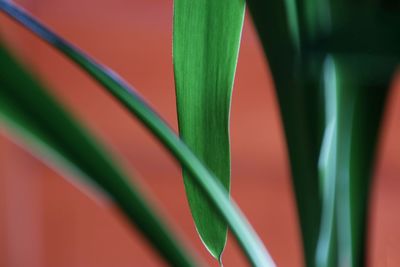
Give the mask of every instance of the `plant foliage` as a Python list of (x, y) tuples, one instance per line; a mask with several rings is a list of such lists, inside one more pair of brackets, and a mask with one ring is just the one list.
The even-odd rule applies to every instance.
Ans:
[[(230, 162), (229, 121), (231, 97), (244, 15), (245, 0), (206, 0), (196, 1), (174, 0), (174, 9), (173, 54), (179, 129), (181, 136), (185, 142), (192, 150), (216, 176), (229, 193), (230, 187)], [(200, 237), (212, 255), (220, 261), (227, 237), (227, 226), (204, 196), (200, 189), (184, 170), (184, 180), (188, 199), (193, 217)]]

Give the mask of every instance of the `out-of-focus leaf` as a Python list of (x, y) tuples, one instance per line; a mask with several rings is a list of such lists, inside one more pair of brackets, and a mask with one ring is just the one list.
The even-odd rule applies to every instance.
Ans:
[(238, 241), (243, 251), (253, 266), (274, 266), (274, 263), (262, 242), (244, 216), (234, 202), (230, 200), (227, 192), (217, 179), (198, 159), (173, 131), (147, 103), (141, 98), (137, 92), (120, 78), (117, 74), (97, 63), (91, 58), (58, 36), (43, 25), (22, 9), (12, 2), (5, 2), (0, 0), (0, 10), (4, 12), (12, 18), (30, 30), (66, 56), (83, 69), (86, 73), (100, 84), (110, 93), (157, 138), (182, 165), (198, 185), (221, 216), (226, 221), (232, 232)]
[(335, 55), (337, 90), (337, 148), (336, 171), (337, 175), (336, 190), (337, 227), (338, 235), (338, 266), (365, 266), (365, 261), (368, 196), (374, 163), (376, 144), (386, 97), (392, 76), (399, 59), (394, 57), (378, 57), (380, 56), (345, 54), (347, 55)]
[[(365, 252), (367, 210), (369, 183), (373, 161), (375, 141), (388, 83), (395, 62), (399, 60), (400, 52), (398, 44), (400, 40), (400, 15), (392, 9), (384, 6), (391, 1), (372, 0), (362, 1), (328, 0), (324, 1), (312, 0), (299, 0), (299, 8), (302, 38), (303, 45), (302, 49), (312, 57), (324, 55), (328, 53), (340, 54), (347, 58), (344, 66), (352, 65), (346, 75), (356, 76), (344, 82), (346, 89), (340, 90), (337, 84), (337, 67), (331, 62), (331, 67), (325, 68), (329, 74), (331, 80), (326, 83), (325, 94), (334, 94), (325, 100), (325, 105), (330, 105), (330, 102), (337, 102), (336, 112), (328, 112), (334, 115), (336, 124), (335, 128), (336, 136), (330, 144), (330, 148), (326, 148), (321, 155), (320, 159), (331, 158), (323, 164), (321, 160), (322, 196), (323, 204), (320, 234), (316, 256), (317, 266), (364, 266)], [(371, 90), (371, 84), (359, 82), (367, 79), (374, 84), (379, 76), (379, 89)], [(358, 154), (352, 145), (356, 143), (367, 150)], [(362, 66), (370, 63), (377, 63), (383, 70)], [(333, 120), (327, 117), (325, 124), (326, 134)], [(365, 162), (362, 168), (346, 161)], [(347, 174), (346, 168), (352, 169), (361, 168), (353, 174)], [(346, 190), (356, 190), (358, 194), (345, 194)], [(339, 113), (343, 115), (340, 120), (340, 128), (338, 128), (338, 119)], [(350, 133), (364, 131), (356, 137)], [(365, 62), (356, 68), (354, 62)], [(351, 219), (344, 219), (350, 211)], [(353, 182), (358, 180), (357, 185), (353, 187)], [(369, 116), (371, 121), (364, 122)], [(365, 108), (368, 102), (371, 108)], [(364, 121), (362, 127), (358, 121)], [(346, 88), (352, 86), (359, 89)], [(365, 110), (359, 110), (363, 105)], [(350, 185), (345, 189), (350, 180)]]
[(5, 122), (29, 141), (28, 145), (33, 146), (41, 151), (51, 152), (51, 156), (45, 155), (49, 160), (54, 160), (61, 166), (70, 168), (78, 174), (88, 182), (95, 185), (108, 195), (113, 202), (127, 218), (131, 224), (136, 226), (140, 231), (169, 263), (174, 266), (194, 266), (195, 264), (184, 249), (173, 237), (169, 231), (140, 194), (128, 181), (126, 177), (115, 165), (95, 140), (78, 125), (42, 88), (6, 51), (1, 45), (0, 48), (0, 120)]
[[(236, 67), (243, 21), (245, 5), (244, 0), (202, 0), (198, 1), (174, 0), (173, 55), (179, 127), (181, 136), (185, 142), (199, 158), (217, 177), (229, 193), (230, 187), (230, 163), (229, 120), (231, 95)], [(198, 187), (184, 170), (184, 179), (187, 196), (198, 233), (207, 248), (216, 259), (220, 260), (227, 238), (227, 225), (220, 217)]]
[[(323, 52), (338, 53), (370, 54), (389, 57), (400, 57), (400, 46), (396, 44), (400, 43), (400, 36), (399, 32), (400, 24), (400, 12), (392, 14), (388, 12), (366, 13), (366, 14), (355, 11), (351, 14), (351, 18), (343, 19), (343, 21), (333, 21), (331, 31), (327, 34), (321, 35), (312, 42), (307, 43), (307, 49), (319, 53)], [(341, 11), (346, 9), (340, 8)]]
[(302, 52), (302, 39), (306, 38), (300, 22), (299, 15), (298, 1), (294, 0), (277, 1), (247, 0), (248, 5), (264, 49), (274, 81), (284, 126), (291, 166), (292, 176), (302, 235), (306, 266), (315, 266), (315, 251), (319, 233), (321, 210), (321, 202), (319, 188), (318, 162), (324, 129), (324, 109), (323, 92), (321, 88), (321, 74), (323, 57), (309, 58), (305, 57)]
[[(363, 137), (351, 142), (343, 140), (350, 129), (341, 129), (341, 135), (334, 135), (339, 131), (337, 118), (335, 124), (331, 120), (323, 119), (323, 114), (328, 111), (329, 100), (323, 101), (320, 80), (322, 76), (323, 64), (326, 54), (335, 53), (357, 56), (361, 54), (388, 58), (392, 61), (399, 58), (399, 15), (387, 6), (394, 6), (393, 1), (378, 0), (356, 1), (351, 2), (343, 0), (297, 0), (275, 1), (247, 0), (248, 4), (265, 50), (274, 79), (286, 134), (300, 219), (307, 266), (336, 266), (336, 246), (339, 246), (339, 256), (346, 267), (351, 262), (357, 266), (362, 262), (364, 250), (365, 220), (366, 201), (362, 200), (368, 192), (368, 182), (360, 185), (360, 199), (355, 195), (351, 195), (358, 204), (351, 204), (350, 200), (346, 201), (346, 194), (333, 184), (336, 176), (340, 176), (338, 166), (343, 166), (350, 156), (339, 155), (338, 149), (353, 151), (349, 146), (359, 142)], [(335, 214), (335, 209), (343, 211), (347, 206), (348, 210), (360, 209), (365, 211), (354, 211), (352, 225), (357, 224), (360, 228), (350, 228), (350, 221), (344, 222), (342, 214)], [(373, 157), (374, 137), (372, 130), (362, 129), (370, 132), (370, 142), (364, 146), (371, 147), (368, 156), (364, 154), (359, 157)], [(379, 116), (383, 103), (378, 103), (386, 90), (382, 89), (382, 96), (376, 95), (374, 116)], [(370, 93), (360, 89), (355, 99), (369, 98)], [(346, 110), (337, 111), (335, 117), (357, 108), (339, 104)], [(336, 244), (336, 221), (337, 215), (341, 223), (338, 231), (340, 243)], [(340, 103), (352, 103), (349, 95), (341, 98)], [(365, 165), (363, 177), (367, 181), (369, 175), (366, 171), (372, 168)], [(320, 188), (323, 211), (319, 206), (318, 187)], [(366, 70), (363, 75), (375, 77), (376, 70), (371, 70), (371, 75)], [(341, 124), (352, 125), (344, 122), (350, 117), (342, 117)], [(324, 138), (323, 151), (319, 154), (322, 138)], [(379, 118), (370, 123), (379, 126)], [(331, 72), (336, 78), (336, 66)], [(318, 173), (318, 158), (320, 165), (320, 172)], [(381, 83), (383, 89), (388, 84)], [(318, 175), (322, 180), (318, 185)], [(351, 241), (350, 236), (358, 236)], [(351, 156), (358, 162), (357, 156)], [(334, 95), (339, 94), (334, 88)], [(393, 61), (388, 65), (393, 67)], [(333, 159), (339, 162), (333, 164)], [(319, 225), (319, 215), (322, 219)], [(349, 177), (348, 180), (358, 179)], [(315, 252), (318, 239), (318, 246)]]
[(336, 151), (337, 147), (337, 91), (335, 66), (331, 57), (327, 57), (325, 61), (323, 70), (324, 76), (325, 108), (325, 130), (319, 160), (319, 166), (320, 188), (322, 199), (321, 224), (319, 237), (316, 250), (315, 261), (315, 266), (320, 267), (333, 267), (337, 266), (337, 262), (336, 221), (335, 203), (336, 185), (336, 165), (337, 155)]

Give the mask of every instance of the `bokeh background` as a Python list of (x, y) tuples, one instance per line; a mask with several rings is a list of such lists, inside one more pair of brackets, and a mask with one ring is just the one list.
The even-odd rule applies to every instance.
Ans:
[[(75, 177), (52, 170), (24, 149), (24, 144), (0, 125), (0, 267), (49, 267), (164, 266), (164, 264), (137, 232), (130, 227), (108, 201), (86, 194), (67, 179)], [(231, 118), (232, 154), (232, 195), (263, 240), (279, 266), (302, 266), (302, 257), (295, 205), (290, 182), (287, 154), (285, 148), (283, 131), (271, 77), (251, 21), (247, 15), (245, 23), (233, 97)], [(212, 266), (216, 265), (204, 248), (195, 230), (186, 201), (179, 167), (160, 145), (108, 95), (89, 78), (54, 50), (4, 16), (0, 14), (0, 28), (2, 36), (25, 63), (30, 65), (33, 70), (60, 100), (101, 140), (105, 142), (112, 154), (153, 202), (186, 244), (196, 251)], [(18, 0), (20, 4), (64, 37), (119, 73), (139, 91), (173, 127), (177, 130), (172, 63), (172, 0)], [(370, 266), (400, 266), (400, 212), (400, 164), (400, 79), (394, 79), (383, 129), (373, 186), (370, 219), (370, 242), (368, 255)], [(246, 266), (246, 262), (231, 235), (224, 256), (225, 266)]]

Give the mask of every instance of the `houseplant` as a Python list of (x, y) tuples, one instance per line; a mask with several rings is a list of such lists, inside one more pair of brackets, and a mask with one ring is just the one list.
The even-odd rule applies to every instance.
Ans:
[[(316, 112), (305, 110), (307, 111), (302, 110), (306, 104), (302, 104), (302, 99), (309, 101), (306, 103), (316, 103), (317, 106), (320, 105), (320, 107), (315, 107), (315, 111), (316, 110), (323, 110), (325, 109), (324, 105), (325, 101), (314, 101), (313, 99), (317, 98), (318, 100), (318, 95), (321, 94), (321, 90), (323, 90), (318, 87), (325, 88), (332, 88), (332, 79), (327, 79), (327, 85), (320, 86), (318, 83), (322, 75), (318, 73), (313, 73), (313, 66), (318, 66), (315, 68), (319, 71), (325, 68), (324, 75), (328, 77), (331, 75), (336, 75), (335, 70), (336, 67), (332, 67), (332, 64), (329, 62), (336, 62), (336, 59), (332, 60), (326, 60), (327, 56), (322, 53), (318, 50), (326, 50), (330, 47), (326, 48), (323, 44), (315, 48), (310, 45), (313, 49), (317, 51), (318, 56), (312, 57), (304, 56), (302, 53), (304, 51), (308, 52), (309, 47), (306, 49), (301, 48), (301, 49), (297, 51), (293, 52), (287, 52), (285, 46), (288, 46), (290, 50), (287, 51), (292, 51), (290, 47), (292, 46), (299, 46), (299, 41), (295, 39), (300, 37), (300, 33), (293, 30), (294, 31), (286, 34), (289, 36), (285, 36), (287, 27), (281, 26), (278, 25), (285, 25), (286, 21), (285, 20), (286, 16), (278, 16), (278, 19), (275, 20), (277, 25), (276, 29), (284, 31), (283, 35), (281, 32), (270, 34), (264, 34), (260, 36), (271, 36), (271, 39), (273, 36), (277, 37), (265, 44), (266, 49), (268, 57), (277, 57), (279, 60), (279, 56), (281, 56), (281, 61), (269, 58), (270, 64), (276, 80), (277, 84), (278, 95), (282, 104), (282, 111), (284, 115), (285, 121), (285, 126), (287, 130), (288, 139), (289, 143), (289, 147), (291, 150), (293, 166), (293, 171), (295, 179), (295, 184), (295, 188), (298, 193), (297, 194), (300, 211), (301, 219), (306, 221), (308, 220), (315, 221), (311, 223), (303, 222), (302, 225), (304, 236), (305, 247), (307, 252), (306, 257), (309, 265), (311, 265), (314, 260), (314, 253), (308, 251), (312, 251), (315, 246), (316, 238), (318, 232), (318, 226), (319, 214), (318, 208), (314, 208), (307, 204), (307, 201), (311, 201), (311, 203), (316, 205), (319, 203), (318, 198), (318, 192), (319, 188), (317, 178), (314, 178), (309, 181), (302, 187), (302, 183), (299, 184), (297, 181), (299, 181), (299, 176), (304, 175), (302, 176), (308, 177), (309, 170), (307, 169), (312, 169), (314, 174), (317, 172), (317, 160), (319, 157), (320, 144), (322, 139), (323, 131), (330, 132), (336, 132), (336, 130), (333, 130), (331, 128), (335, 129), (337, 127), (333, 126), (327, 127), (322, 124), (322, 126), (316, 127), (313, 125), (304, 125), (302, 118), (305, 117), (316, 114)], [(119, 89), (124, 88), (124, 84), (118, 84), (118, 79), (116, 84), (114, 81), (109, 79), (109, 76), (102, 76), (101, 72), (96, 78), (113, 89), (113, 87), (116, 87), (113, 92), (116, 96), (118, 96), (125, 102), (123, 103), (132, 109), (130, 110), (136, 111), (143, 120), (150, 126), (153, 130), (158, 131), (157, 134), (161, 135), (161, 138), (164, 138), (164, 142), (168, 145), (172, 145), (167, 142), (179, 142), (172, 138), (170, 134), (170, 139), (168, 139), (168, 136), (162, 136), (164, 130), (166, 130), (162, 126), (160, 130), (160, 125), (163, 125), (161, 121), (157, 120), (155, 122), (150, 119), (154, 118), (151, 116), (148, 120), (148, 114), (144, 112), (140, 113), (140, 111), (136, 106), (136, 110), (134, 105), (138, 103), (131, 101), (133, 96)], [(91, 74), (96, 74), (93, 69), (94, 67), (85, 61), (85, 58), (80, 57), (80, 55), (75, 53), (64, 43), (59, 41), (57, 38), (47, 33), (42, 29), (37, 27), (39, 25), (35, 25), (34, 21), (25, 21), (28, 25), (36, 27), (34, 30), (35, 30), (49, 41), (51, 42), (70, 56), (74, 57), (81, 64), (89, 71), (94, 72)], [(327, 143), (325, 151), (328, 156), (324, 157), (325, 158), (335, 157), (335, 153), (329, 151), (333, 151), (332, 147), (336, 148), (340, 150), (344, 142), (338, 137), (338, 143), (336, 146), (333, 141), (329, 141), (332, 137), (328, 138), (329, 137), (323, 139), (327, 139), (328, 141), (324, 141), (324, 144)], [(276, 6), (271, 8), (261, 8), (256, 6), (256, 1), (255, 3), (249, 2), (250, 8), (255, 12), (254, 10), (259, 11), (267, 12), (269, 10), (279, 11), (275, 14), (280, 14), (279, 12), (284, 12), (283, 7)], [(392, 63), (388, 64), (385, 63), (385, 66), (388, 65), (388, 72), (382, 68), (384, 73), (378, 78), (387, 82), (387, 78), (389, 78), (385, 76), (390, 76), (390, 71), (392, 71)], [(180, 160), (185, 161), (189, 161), (185, 164), (195, 164), (192, 162), (196, 162), (196, 160), (187, 155), (181, 156)], [(279, 74), (284, 75), (288, 72), (283, 71), (287, 68), (293, 72), (288, 76), (293, 78), (291, 79), (280, 78)], [(335, 114), (344, 111), (347, 107), (343, 108), (338, 111), (335, 110), (335, 104), (330, 105), (334, 107), (331, 111), (327, 111), (326, 114)], [(253, 245), (251, 241), (242, 239), (242, 244), (244, 247)], [(304, 84), (309, 85), (315, 91), (314, 93), (310, 92), (303, 88)], [(322, 171), (331, 169), (335, 169), (335, 167), (328, 164), (325, 164), (328, 166), (322, 166)], [(289, 85), (299, 89), (294, 89), (297, 97), (293, 98), (293, 92), (289, 92)], [(296, 18), (293, 18), (294, 14), (290, 13), (290, 16), (287, 17), (293, 27), (293, 19), (296, 23)], [(372, 142), (371, 140), (366, 141), (367, 144), (374, 144), (374, 133), (371, 133)], [(342, 102), (338, 101), (341, 99), (342, 94), (338, 94), (337, 101), (341, 104), (337, 106), (342, 106), (346, 101)], [(326, 103), (335, 103), (334, 101), (335, 97), (327, 98)], [(220, 25), (212, 19), (211, 18), (209, 22), (211, 26)], [(295, 99), (299, 105), (297, 108), (290, 102), (292, 99)], [(219, 207), (223, 210), (230, 206), (230, 205), (225, 203)], [(372, 114), (379, 114), (380, 106), (381, 106), (380, 102), (377, 102), (377, 112)], [(206, 35), (209, 30), (215, 30), (215, 27), (206, 27), (205, 29)], [(342, 133), (345, 133), (344, 136), (348, 136), (349, 129), (341, 130)], [(248, 247), (248, 253), (250, 257), (252, 252), (257, 251)], [(316, 144), (312, 146), (306, 146), (309, 142), (306, 140), (310, 140)], [(299, 154), (298, 150), (303, 152), (301, 153), (311, 153), (311, 156), (304, 156), (304, 154)], [(215, 7), (217, 14), (221, 8), (217, 3)], [(262, 32), (263, 28), (262, 29), (263, 22), (258, 23), (260, 30), (258, 31)], [(302, 62), (298, 62), (298, 57), (302, 57), (307, 58)], [(211, 55), (211, 59), (220, 57), (218, 54)], [(221, 1), (222, 6), (226, 5), (230, 8), (230, 4)], [(304, 162), (299, 164), (299, 160), (311, 160), (311, 162)], [(2, 4), (3, 9), (7, 10), (8, 4), (4, 3), (4, 5)], [(239, 8), (243, 13), (243, 5), (239, 5), (238, 7), (232, 7), (235, 8)], [(313, 118), (312, 120), (307, 121), (311, 124), (317, 124)], [(175, 14), (175, 18), (178, 18), (178, 15), (184, 11), (179, 11)], [(311, 209), (316, 215), (311, 215), (307, 209)], [(353, 101), (351, 97), (345, 97), (342, 99)], [(15, 13), (13, 14), (23, 18), (23, 14)], [(310, 233), (310, 231), (305, 229), (308, 228), (313, 229), (314, 233)], [(346, 66), (351, 65), (351, 61), (350, 63), (340, 63)], [(200, 6), (194, 10), (200, 10), (205, 7)], [(181, 153), (182, 147), (179, 147), (181, 150), (177, 149), (178, 152), (175, 151), (175, 153)], [(301, 96), (305, 93), (311, 95), (308, 97)], [(274, 18), (273, 14), (270, 16), (265, 16), (271, 19)], [(293, 118), (289, 117), (294, 115), (300, 117), (300, 120), (297, 117)], [(327, 119), (329, 125), (335, 124), (330, 122), (332, 121)], [(329, 134), (327, 133), (326, 136), (335, 136), (335, 134)], [(207, 14), (208, 10), (206, 13), (204, 10), (199, 14)], [(332, 171), (325, 171), (328, 175), (332, 173)], [(327, 160), (328, 163), (332, 164), (333, 160)], [(255, 13), (254, 15), (256, 22), (258, 17)], [(301, 159), (296, 159), (296, 155), (302, 155), (301, 157), (297, 157)], [(240, 28), (240, 24), (236, 26), (236, 31), (238, 31), (237, 28)], [(280, 49), (274, 51), (274, 47), (278, 47)], [(370, 97), (376, 100), (384, 98), (380, 98)], [(297, 11), (301, 15), (301, 10), (295, 11), (295, 15)], [(304, 28), (297, 26), (300, 30), (304, 30)], [(240, 21), (240, 14), (236, 18)], [(307, 190), (311, 190), (311, 194), (307, 193)], [(232, 220), (235, 222), (240, 221), (240, 217), (238, 220)], [(253, 263), (256, 264), (255, 258), (253, 258)], [(304, 43), (308, 46), (307, 42), (303, 41), (302, 45)], [(306, 192), (301, 193), (301, 190), (306, 190)], [(212, 65), (210, 68), (206, 68), (206, 70), (212, 69)], [(226, 29), (225, 28), (222, 23), (222, 29)], [(379, 121), (379, 117), (378, 115), (376, 120)], [(377, 127), (373, 126), (372, 131)], [(199, 175), (198, 179), (204, 176)], [(278, 20), (283, 18), (283, 22)], [(273, 48), (268, 47), (269, 43), (272, 47)], [(393, 62), (396, 62), (396, 58), (394, 58)], [(288, 85), (284, 82), (289, 82), (290, 84)], [(314, 108), (310, 105), (306, 107)], [(344, 126), (339, 126), (346, 128), (346, 123)], [(190, 4), (185, 3), (189, 6), (191, 9)], [(299, 21), (302, 22), (301, 17), (300, 17)], [(183, 23), (184, 26), (189, 23)], [(292, 50), (300, 49), (298, 47)], [(272, 49), (272, 52), (269, 52), (269, 49)], [(352, 82), (353, 84), (357, 84), (357, 82)], [(329, 127), (331, 130), (325, 130)], [(202, 168), (200, 164), (197, 167)], [(340, 46), (339, 44), (339, 49), (343, 49)], [(191, 160), (187, 160), (188, 156)], [(304, 179), (300, 179), (300, 181), (304, 181)], [(211, 196), (215, 197), (215, 193)], [(225, 34), (223, 31), (221, 35)], [(362, 74), (361, 77), (366, 76)], [(282, 86), (278, 84), (283, 83)], [(341, 116), (335, 115), (339, 118)], [(298, 132), (302, 133), (300, 136)], [(219, 151), (218, 148), (215, 153)], [(208, 231), (206, 229), (201, 231)], [(184, 6), (185, 2), (182, 2)], [(204, 18), (201, 15), (200, 18)], [(175, 31), (179, 32), (179, 29)], [(307, 36), (307, 30), (305, 35)], [(300, 55), (298, 51), (301, 51)], [(346, 59), (342, 61), (346, 62)], [(236, 62), (233, 60), (233, 64)], [(320, 67), (324, 65), (326, 67)], [(347, 72), (351, 72), (351, 69)], [(12, 84), (9, 81), (8, 84)], [(228, 89), (230, 89), (228, 83)], [(178, 87), (177, 90), (181, 90)], [(288, 93), (285, 93), (285, 89)], [(140, 102), (138, 102), (141, 108)], [(284, 110), (288, 108), (290, 110)], [(312, 133), (313, 130), (316, 133)], [(340, 158), (346, 158), (341, 156)], [(71, 157), (74, 159), (77, 157)], [(368, 158), (364, 160), (368, 161)], [(299, 165), (301, 167), (295, 167)], [(333, 187), (327, 187), (331, 189)], [(303, 5), (298, 5), (301, 7)], [(123, 93), (118, 93), (121, 91)], [(322, 114), (324, 112), (319, 112)], [(320, 117), (325, 117), (321, 115)], [(318, 128), (314, 130), (313, 128)], [(344, 164), (343, 162), (339, 164)], [(366, 165), (371, 165), (370, 163)], [(299, 170), (295, 168), (300, 168)], [(302, 170), (302, 168), (307, 168)], [(331, 44), (332, 42), (327, 43)], [(176, 51), (173, 52), (176, 54)], [(340, 92), (340, 89), (337, 90)], [(353, 97), (356, 99), (356, 96)], [(184, 12), (182, 16), (184, 16)], [(200, 48), (202, 47), (200, 44)], [(322, 56), (319, 54), (323, 54)], [(328, 104), (325, 106), (329, 106)], [(358, 114), (362, 114), (361, 112)], [(298, 129), (302, 129), (301, 131)], [(308, 135), (312, 135), (308, 137)], [(222, 203), (215, 201), (218, 203)], [(224, 50), (221, 51), (225, 52)], [(325, 194), (329, 195), (328, 193)], [(266, 18), (265, 17), (260, 18)], [(191, 17), (188, 18), (191, 19)], [(221, 21), (224, 22), (224, 20)], [(332, 48), (335, 49), (335, 47)], [(225, 64), (225, 62), (222, 63)], [(307, 69), (310, 68), (310, 70)], [(149, 114), (152, 115), (152, 113)], [(363, 121), (363, 119), (360, 120)], [(259, 257), (262, 258), (262, 256)]]

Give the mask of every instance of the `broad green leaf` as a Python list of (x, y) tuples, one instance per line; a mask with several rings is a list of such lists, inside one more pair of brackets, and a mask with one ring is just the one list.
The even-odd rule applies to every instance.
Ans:
[(5, 2), (0, 0), (0, 10), (18, 22), (41, 38), (74, 62), (90, 76), (100, 84), (152, 133), (182, 165), (198, 185), (221, 216), (227, 223), (242, 249), (245, 254), (253, 266), (274, 266), (274, 263), (262, 242), (244, 216), (234, 202), (230, 200), (227, 192), (215, 176), (211, 173), (179, 138), (173, 131), (147, 103), (141, 98), (137, 92), (113, 72), (105, 67), (101, 65), (55, 34), (35, 19), (25, 11), (12, 2)]
[(305, 57), (303, 50), (303, 39), (306, 38), (299, 13), (298, 1), (294, 0), (277, 1), (247, 0), (248, 5), (264, 49), (273, 78), (283, 121), (291, 166), (292, 178), (299, 217), (305, 256), (306, 266), (315, 266), (315, 253), (319, 232), (321, 213), (321, 197), (320, 192), (318, 164), (324, 129), (324, 109), (323, 92), (321, 84), (323, 57)]
[[(185, 142), (199, 158), (218, 178), (229, 193), (230, 187), (230, 156), (229, 121), (231, 97), (236, 67), (245, 8), (244, 0), (202, 0), (198, 1), (174, 0), (173, 54), (177, 109), (180, 135)], [(216, 259), (220, 260), (226, 243), (227, 235), (227, 225), (219, 216), (196, 184), (188, 177), (188, 173), (184, 171), (184, 180), (187, 196), (196, 227), (203, 242), (210, 252)]]
[(75, 122), (51, 96), (47, 94), (37, 82), (0, 46), (0, 120), (4, 122), (27, 140), (27, 144), (45, 153), (46, 158), (72, 170), (87, 181), (104, 191), (127, 218), (132, 225), (136, 225), (142, 233), (166, 260), (173, 266), (195, 266), (194, 262), (162, 223), (161, 219), (157, 217), (140, 193), (128, 182), (128, 178), (119, 170), (96, 141)]
[(338, 224), (338, 254), (339, 266), (365, 266), (366, 237), (369, 189), (374, 163), (376, 144), (386, 97), (392, 76), (399, 61), (399, 58), (368, 55), (356, 55), (346, 54), (344, 55), (335, 55), (337, 90), (337, 148), (336, 171), (337, 175), (336, 190), (336, 201)]

